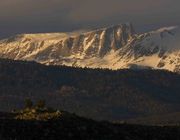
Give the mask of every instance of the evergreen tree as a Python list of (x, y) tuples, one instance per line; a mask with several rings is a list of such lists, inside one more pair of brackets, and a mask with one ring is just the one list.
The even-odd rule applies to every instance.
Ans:
[(25, 102), (25, 108), (32, 108), (33, 107), (33, 103), (31, 99), (26, 99)]

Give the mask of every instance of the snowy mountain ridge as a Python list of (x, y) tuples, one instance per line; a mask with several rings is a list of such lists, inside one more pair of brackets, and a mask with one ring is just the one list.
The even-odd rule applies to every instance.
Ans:
[(5, 39), (0, 41), (0, 58), (7, 58), (17, 60), (32, 60), (43, 64), (50, 65), (64, 65), (76, 67), (102, 68), (117, 69), (129, 68), (142, 69), (146, 68), (159, 69), (164, 69), (172, 71), (179, 72), (180, 70), (180, 31), (178, 26), (166, 27), (158, 30), (140, 34), (135, 33), (133, 26), (130, 24), (121, 24), (108, 27), (85, 32), (59, 33), (33, 34), (27, 34), (17, 35), (13, 37)]

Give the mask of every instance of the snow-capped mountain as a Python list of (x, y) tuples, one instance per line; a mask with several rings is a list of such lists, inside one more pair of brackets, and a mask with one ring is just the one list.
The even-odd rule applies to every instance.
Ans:
[(48, 65), (63, 65), (79, 67), (102, 68), (118, 69), (127, 68), (145, 68), (164, 69), (172, 71), (180, 71), (180, 32), (179, 28), (175, 26), (171, 27), (162, 28), (158, 30), (146, 33), (140, 34), (136, 34), (131, 24), (122, 24), (118, 25), (109, 27), (81, 33), (77, 32), (69, 33), (60, 33), (38, 34), (27, 34), (17, 35), (13, 37), (6, 39), (0, 41), (0, 58), (8, 58), (18, 60), (33, 60), (40, 63)]

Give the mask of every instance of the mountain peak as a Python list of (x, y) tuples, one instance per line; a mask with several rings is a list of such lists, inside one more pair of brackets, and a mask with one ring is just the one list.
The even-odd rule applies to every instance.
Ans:
[(2, 41), (0, 41), (0, 58), (6, 58), (22, 60), (33, 60), (37, 62), (49, 65), (65, 65), (79, 67), (101, 68), (120, 69), (124, 68), (128, 68), (133, 65), (135, 65), (138, 67), (145, 68), (166, 69), (172, 71), (176, 71), (180, 70), (179, 65), (180, 67), (180, 32), (178, 26), (165, 27), (158, 30), (146, 33), (140, 34), (136, 34), (133, 27), (131, 23), (124, 23), (94, 30), (87, 32), (57, 33), (28, 34), (18, 35)]
[(135, 33), (135, 31), (133, 25), (130, 23), (123, 23), (121, 24), (117, 24), (105, 27), (104, 29), (108, 29), (117, 30), (117, 29), (122, 30), (123, 33), (124, 31), (127, 32), (128, 32), (132, 35), (136, 34)]

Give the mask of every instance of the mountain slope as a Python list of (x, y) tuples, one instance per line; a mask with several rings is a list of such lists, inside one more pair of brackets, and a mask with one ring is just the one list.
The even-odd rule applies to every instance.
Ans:
[(166, 69), (172, 71), (176, 71), (178, 72), (180, 68), (180, 31), (178, 27), (166, 27), (168, 28), (163, 28), (156, 31), (154, 31), (140, 35), (135, 39), (133, 43), (129, 44), (125, 49), (125, 53), (126, 52), (128, 56), (134, 56), (134, 60), (130, 63), (135, 64), (140, 66), (144, 66), (151, 67), (157, 69)]
[[(0, 110), (10, 111), (14, 108), (22, 108), (26, 98), (30, 98), (33, 100), (45, 99), (48, 105), (58, 109), (68, 111), (72, 113), (74, 112), (79, 115), (99, 120), (106, 120), (117, 121), (140, 118), (162, 115), (165, 116), (174, 113), (180, 112), (180, 89), (179, 85), (180, 81), (180, 75), (173, 73), (164, 71), (144, 70), (140, 71), (126, 70), (113, 71), (109, 70), (72, 68), (72, 67), (47, 66), (32, 62), (0, 60)], [(164, 120), (158, 120), (159, 123)], [(175, 119), (173, 123), (178, 122)]]
[(179, 72), (180, 66), (180, 31), (178, 27), (168, 27), (159, 29), (159, 30), (141, 34), (136, 34), (131, 24), (121, 24), (119, 25), (113, 26), (106, 28), (99, 29), (88, 32), (80, 33), (62, 33), (40, 34), (27, 34), (19, 35), (6, 39), (0, 41), (0, 57), (18, 60), (33, 60), (40, 63), (50, 65), (63, 65), (79, 67), (100, 68), (120, 69), (127, 68), (143, 68), (164, 69), (172, 71)]
[(18, 59), (25, 60), (36, 60), (37, 62), (49, 64), (49, 63), (54, 64), (59, 64), (74, 65), (80, 63), (79, 66), (86, 66), (86, 60), (93, 58), (102, 58), (112, 50), (117, 50), (123, 46), (127, 44), (128, 40), (131, 39), (134, 32), (131, 25), (123, 24), (122, 25), (112, 26), (112, 27), (100, 29), (93, 31), (81, 34), (71, 34), (73, 33), (67, 34), (47, 34), (27, 35), (29, 34), (22, 35), (18, 35), (9, 39), (2, 40), (0, 44), (0, 56), (4, 58)]

